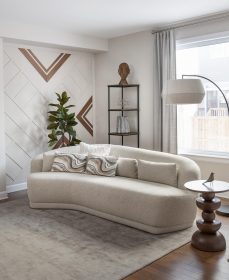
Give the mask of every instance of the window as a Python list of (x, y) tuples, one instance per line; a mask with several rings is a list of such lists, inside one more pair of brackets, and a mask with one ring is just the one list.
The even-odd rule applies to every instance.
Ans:
[[(222, 156), (229, 156), (229, 117), (225, 101), (222, 95), (212, 83), (202, 80), (205, 88), (206, 94), (201, 104), (189, 105), (178, 105), (178, 120), (177, 124), (178, 128), (178, 153), (183, 153), (200, 154)], [(223, 91), (228, 101), (229, 99), (229, 42), (222, 43), (177, 50), (177, 78), (181, 78), (183, 74), (198, 74), (206, 77), (214, 81)]]

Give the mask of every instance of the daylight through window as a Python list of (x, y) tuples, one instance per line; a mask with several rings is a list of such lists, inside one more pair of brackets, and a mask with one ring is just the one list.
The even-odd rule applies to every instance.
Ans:
[[(204, 154), (208, 155), (229, 156), (229, 118), (225, 101), (222, 95), (214, 85), (207, 81), (203, 80), (206, 94), (201, 104), (189, 105), (178, 105), (178, 153)], [(227, 43), (223, 43), (185, 49), (177, 50), (177, 78), (181, 78), (183, 74), (195, 74), (204, 76), (214, 81), (222, 89), (226, 96), (227, 100), (229, 100), (229, 42)]]

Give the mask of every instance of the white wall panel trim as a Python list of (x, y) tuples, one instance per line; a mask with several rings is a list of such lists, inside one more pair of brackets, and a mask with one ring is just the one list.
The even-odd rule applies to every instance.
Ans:
[(22, 183), (20, 184), (16, 184), (7, 186), (6, 189), (6, 193), (10, 193), (19, 191), (27, 189), (27, 183)]
[(5, 191), (1, 192), (0, 193), (0, 200), (4, 200), (8, 198), (7, 192)]

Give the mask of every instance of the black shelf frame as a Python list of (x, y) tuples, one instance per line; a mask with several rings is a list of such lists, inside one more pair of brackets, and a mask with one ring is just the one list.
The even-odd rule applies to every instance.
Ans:
[[(137, 137), (137, 146), (139, 149), (140, 143), (140, 132), (139, 110), (140, 112), (139, 105), (139, 89), (140, 85), (138, 84), (130, 84), (126, 85), (108, 85), (108, 141), (109, 145), (111, 141), (111, 136), (119, 136), (121, 137), (122, 145), (124, 144), (124, 136), (129, 136), (136, 135)], [(132, 111), (137, 113), (137, 131), (128, 133), (123, 133), (111, 132), (110, 129), (111, 126), (110, 121), (110, 113), (113, 112), (121, 112), (122, 117), (124, 114), (124, 112)], [(124, 93), (124, 89), (126, 88), (136, 88), (137, 92), (137, 108), (124, 108), (123, 101)], [(111, 108), (110, 100), (111, 88), (120, 88), (121, 90), (121, 99), (122, 101), (120, 110), (119, 108), (115, 109), (116, 108)]]

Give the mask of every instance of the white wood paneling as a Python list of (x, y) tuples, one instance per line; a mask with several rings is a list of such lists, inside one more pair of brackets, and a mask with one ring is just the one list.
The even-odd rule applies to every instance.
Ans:
[[(5, 102), (5, 117), (6, 161), (6, 175), (7, 185), (15, 185), (20, 184), (26, 181), (27, 174), (29, 173), (31, 159), (38, 154), (48, 149), (47, 140), (47, 113), (49, 109), (48, 104), (56, 100), (55, 92), (67, 91), (71, 97), (71, 104), (75, 105), (74, 111), (77, 115), (84, 105), (87, 100), (92, 96), (94, 91), (93, 84), (93, 62), (94, 58), (93, 54), (80, 52), (71, 53), (71, 55), (51, 79), (47, 82), (43, 79), (37, 71), (18, 49), (18, 46), (13, 44), (5, 44), (4, 49), (4, 68)], [(59, 50), (35, 47), (29, 47), (43, 63), (46, 67), (60, 54)], [(93, 142), (93, 138), (80, 122), (76, 128), (78, 137), (82, 140), (88, 142)], [(90, 121), (93, 122), (92, 118), (90, 113)]]
[(5, 59), (4, 60), (3, 51), (3, 42), (1, 37), (0, 40), (0, 199), (8, 197), (7, 196), (5, 192), (5, 164), (6, 160), (5, 153), (5, 142), (4, 131), (5, 127), (4, 118), (4, 98), (3, 79), (3, 64), (4, 66), (7, 62), (7, 58)]
[[(5, 91), (7, 95), (11, 98), (15, 98), (20, 91), (25, 87), (28, 82), (28, 81), (25, 76), (21, 72), (17, 72), (17, 74), (12, 78), (10, 83), (7, 84), (7, 86), (5, 86)], [(11, 65), (12, 67), (12, 64), (8, 64)], [(10, 71), (9, 68), (8, 71)]]
[(11, 61), (10, 62), (5, 65), (7, 66), (4, 66), (4, 83), (5, 89), (9, 84), (19, 72), (19, 68)]

